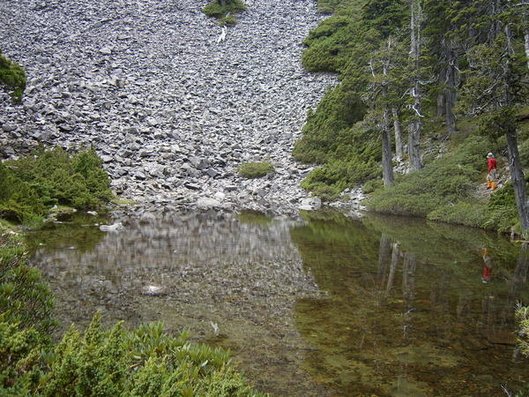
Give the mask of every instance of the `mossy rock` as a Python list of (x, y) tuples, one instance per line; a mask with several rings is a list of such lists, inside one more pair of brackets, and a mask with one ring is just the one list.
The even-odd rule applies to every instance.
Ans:
[(242, 164), (239, 168), (239, 174), (243, 177), (251, 179), (256, 178), (260, 178), (272, 173), (275, 172), (274, 166), (269, 162), (250, 162)]

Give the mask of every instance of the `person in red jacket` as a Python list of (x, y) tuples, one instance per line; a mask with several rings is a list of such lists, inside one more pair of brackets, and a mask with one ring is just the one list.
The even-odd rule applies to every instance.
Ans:
[(487, 189), (495, 190), (497, 186), (497, 163), (495, 157), (492, 153), (488, 153), (487, 158), (488, 173), (487, 176)]

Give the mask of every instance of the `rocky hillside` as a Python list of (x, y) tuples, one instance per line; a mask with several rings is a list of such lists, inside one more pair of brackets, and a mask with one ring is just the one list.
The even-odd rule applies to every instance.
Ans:
[[(218, 41), (222, 29), (200, 11), (206, 2), (190, 0), (78, 0), (74, 2), (55, 0), (5, 0), (0, 3), (0, 41), (5, 54), (25, 67), (28, 77), (28, 85), (22, 106), (12, 106), (7, 96), (2, 97), (0, 117), (0, 149), (4, 158), (15, 156), (20, 150), (39, 143), (56, 144), (69, 148), (93, 145), (102, 157), (116, 192), (150, 207), (189, 208), (198, 207), (247, 208), (286, 213), (295, 211), (305, 194), (297, 185), (309, 169), (292, 161), (290, 153), (303, 125), (307, 110), (315, 106), (333, 80), (331, 75), (305, 73), (300, 64), (301, 41), (320, 19), (313, 0), (247, 1), (248, 10), (240, 15), (238, 24), (228, 29), (225, 41)], [(247, 180), (237, 175), (237, 167), (245, 161), (272, 161), (277, 172), (265, 179)]]

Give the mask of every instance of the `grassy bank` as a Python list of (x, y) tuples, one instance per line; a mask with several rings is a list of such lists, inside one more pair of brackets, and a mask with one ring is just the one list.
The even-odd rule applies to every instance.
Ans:
[(400, 176), (394, 186), (387, 188), (380, 187), (372, 193), (367, 201), (368, 208), (374, 211), (383, 213), (423, 217), (432, 220), (507, 232), (518, 222), (512, 186), (508, 183), (502, 188), (489, 195), (484, 189), (485, 173), (484, 156), (490, 145), (479, 136), (471, 136), (459, 145), (453, 144), (442, 157), (432, 160), (421, 170), (412, 174)]

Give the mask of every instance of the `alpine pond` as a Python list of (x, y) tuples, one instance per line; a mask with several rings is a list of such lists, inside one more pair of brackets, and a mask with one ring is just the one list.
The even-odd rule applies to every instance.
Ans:
[[(162, 319), (169, 331), (189, 330), (195, 339), (229, 348), (249, 379), (261, 390), (280, 396), (453, 396), (504, 396), (504, 390), (518, 390), (525, 381), (527, 365), (516, 350), (513, 311), (517, 302), (527, 303), (527, 263), (519, 253), (519, 246), (502, 237), (481, 231), (399, 218), (366, 217), (356, 221), (337, 213), (306, 213), (302, 219), (268, 218), (254, 213), (230, 214), (212, 212), (147, 214), (121, 219), (124, 227), (112, 232), (102, 232), (95, 218), (79, 218), (30, 235), (34, 261), (45, 273), (57, 296), (57, 314), (65, 327), (71, 322), (86, 324), (97, 309), (108, 322), (123, 319), (128, 325)], [(482, 258), (483, 247), (489, 251), (488, 265)]]

